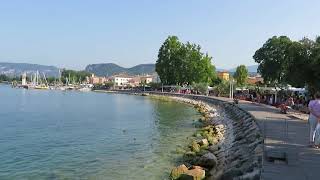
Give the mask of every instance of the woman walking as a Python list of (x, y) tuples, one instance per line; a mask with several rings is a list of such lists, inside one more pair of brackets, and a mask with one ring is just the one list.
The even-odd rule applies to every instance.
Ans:
[[(309, 109), (310, 113), (308, 123), (309, 121), (310, 129), (310, 146), (314, 146), (317, 148), (319, 148), (320, 142), (320, 123), (319, 125), (320, 119), (320, 94), (318, 91), (314, 96), (315, 99), (310, 101), (309, 104)], [(317, 126), (318, 124), (318, 128)]]

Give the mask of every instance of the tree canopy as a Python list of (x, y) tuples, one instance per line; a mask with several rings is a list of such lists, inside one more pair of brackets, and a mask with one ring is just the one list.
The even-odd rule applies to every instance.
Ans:
[(289, 46), (292, 42), (288, 37), (284, 36), (277, 37), (275, 36), (267, 40), (267, 41), (261, 48), (256, 51), (253, 57), (255, 61), (255, 62), (259, 63), (258, 72), (261, 73), (262, 77), (263, 77), (265, 82), (276, 83), (274, 84), (279, 84), (283, 82), (284, 78), (285, 67), (287, 59), (288, 49)]
[(246, 84), (248, 76), (248, 71), (245, 65), (241, 65), (237, 67), (236, 70), (235, 74), (234, 75), (235, 80), (236, 78), (237, 85), (242, 87), (243, 86)]
[(86, 77), (91, 75), (91, 73), (85, 71), (81, 71), (69, 70), (63, 69), (61, 73), (61, 78), (64, 83), (66, 83), (66, 78), (71, 83), (83, 82), (86, 78)]
[(159, 50), (158, 57), (156, 64), (156, 70), (161, 80), (165, 84), (176, 84), (180, 85), (182, 84), (205, 83), (209, 83), (215, 77), (215, 67), (211, 63), (212, 58), (207, 54), (202, 53), (200, 45), (193, 44), (189, 42), (184, 44), (179, 41), (178, 37), (174, 36), (169, 36), (162, 45)]
[(256, 51), (253, 57), (255, 62), (259, 63), (258, 71), (262, 76), (267, 83), (277, 85), (281, 84), (285, 85), (289, 84), (296, 87), (303, 87), (307, 86), (310, 90), (312, 92), (320, 89), (320, 71), (319, 73), (320, 65), (320, 38), (318, 37), (315, 41), (305, 38), (299, 41), (293, 41), (288, 38), (289, 37), (283, 36), (278, 37), (274, 36), (266, 41), (263, 46)]

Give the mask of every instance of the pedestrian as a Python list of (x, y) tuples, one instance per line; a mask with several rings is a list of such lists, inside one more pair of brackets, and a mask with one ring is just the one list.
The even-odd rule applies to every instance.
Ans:
[(320, 143), (320, 92), (316, 92), (314, 96), (314, 100), (311, 100), (308, 105), (310, 113), (308, 121), (310, 128), (309, 141), (310, 139), (310, 146), (314, 146), (317, 148), (319, 147)]

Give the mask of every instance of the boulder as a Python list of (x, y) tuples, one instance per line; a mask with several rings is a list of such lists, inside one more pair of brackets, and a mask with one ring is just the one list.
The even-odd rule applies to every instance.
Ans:
[(205, 178), (205, 171), (202, 167), (198, 166), (194, 166), (179, 177), (180, 180), (201, 180)]
[(259, 145), (258, 144), (254, 150), (255, 154), (259, 156), (262, 156), (263, 152), (263, 146), (264, 145), (260, 144)]
[(216, 166), (218, 162), (217, 159), (217, 157), (212, 153), (209, 152), (203, 155), (199, 158), (197, 160), (196, 164), (200, 166), (208, 168), (212, 168)]
[[(183, 175), (181, 178), (182, 180), (191, 179), (192, 177), (192, 180), (201, 180), (205, 178), (205, 170), (199, 168), (195, 168), (195, 169), (188, 170), (185, 174), (186, 176)], [(185, 178), (187, 179), (184, 179)]]
[(200, 146), (197, 142), (193, 141), (191, 145), (191, 149), (192, 151), (197, 153), (198, 152), (200, 151)]
[(212, 146), (209, 146), (208, 150), (212, 153), (217, 152), (219, 150), (219, 146), (215, 145), (210, 145)]
[(176, 167), (172, 169), (170, 176), (171, 178), (175, 180), (175, 179), (179, 179), (181, 176), (183, 174), (188, 171), (188, 168), (183, 164), (181, 165)]
[(216, 137), (212, 136), (208, 136), (210, 137), (207, 137), (210, 145), (213, 145), (218, 144), (219, 141)]
[(202, 139), (197, 143), (201, 146), (208, 146), (209, 144), (208, 140), (206, 139)]

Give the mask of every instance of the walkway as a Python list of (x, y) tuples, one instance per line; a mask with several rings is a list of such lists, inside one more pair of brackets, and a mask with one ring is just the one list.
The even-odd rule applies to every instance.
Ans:
[[(240, 101), (238, 106), (252, 114), (256, 119), (265, 137), (265, 152), (267, 157), (271, 158), (275, 158), (274, 161), (269, 161), (264, 158), (263, 166), (262, 179), (267, 180), (281, 180), (320, 180), (319, 170), (320, 172), (320, 150), (315, 149), (308, 147), (309, 128), (306, 119), (307, 116), (299, 113), (280, 114), (278, 109), (274, 107), (265, 105), (256, 104), (245, 101)], [(280, 159), (285, 157), (284, 161)]]

